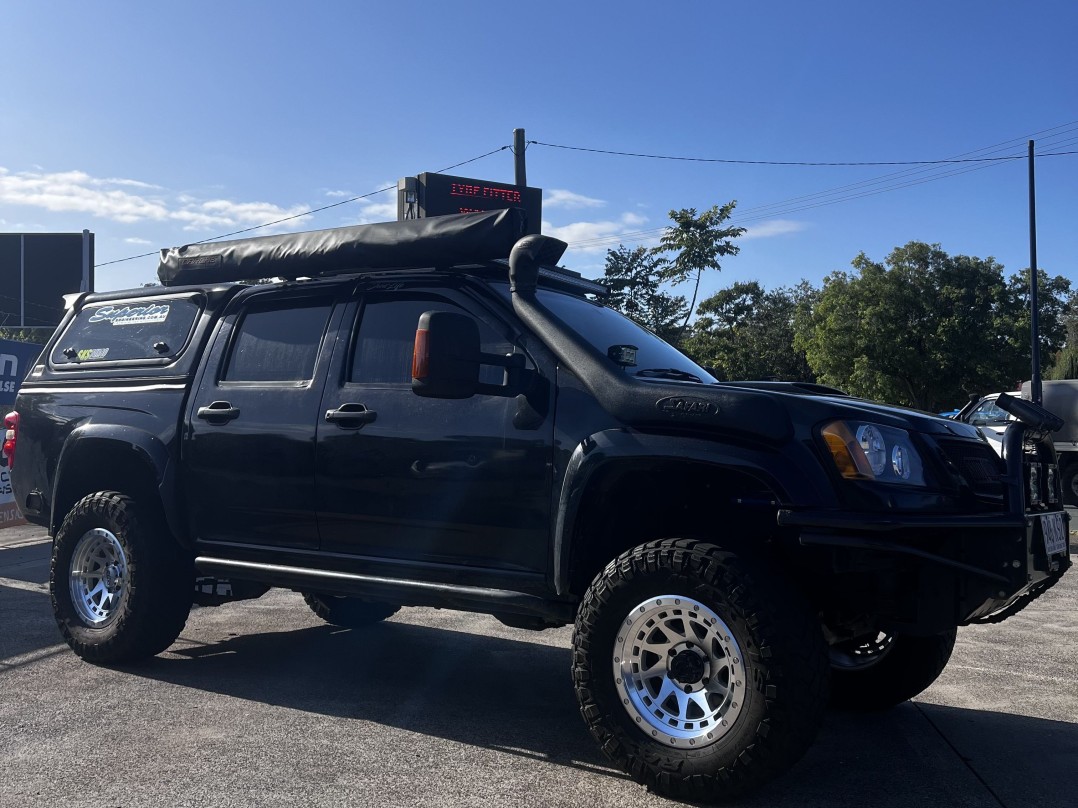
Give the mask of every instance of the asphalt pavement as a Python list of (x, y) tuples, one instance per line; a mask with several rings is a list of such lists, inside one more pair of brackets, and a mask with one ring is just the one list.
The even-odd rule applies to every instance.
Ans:
[[(0, 807), (84, 804), (103, 806), (588, 806), (671, 806), (609, 766), (582, 725), (569, 680), (569, 628), (536, 633), (511, 629), (486, 616), (414, 607), (369, 630), (349, 631), (323, 625), (294, 593), (275, 589), (259, 600), (194, 610), (182, 636), (169, 651), (139, 666), (111, 670), (82, 662), (62, 644), (53, 622), (47, 592), (49, 543), (38, 528), (16, 527), (0, 530)], [(951, 806), (1023, 808), (1078, 804), (1078, 567), (1055, 588), (1003, 625), (961, 628), (952, 661), (937, 683), (915, 700), (883, 714), (863, 715), (830, 711), (814, 747), (792, 771), (741, 806)]]

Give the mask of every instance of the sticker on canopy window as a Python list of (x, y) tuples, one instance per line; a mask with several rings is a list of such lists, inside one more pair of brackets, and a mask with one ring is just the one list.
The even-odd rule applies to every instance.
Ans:
[(82, 349), (77, 352), (77, 357), (79, 361), (98, 360), (103, 359), (109, 354), (109, 348), (98, 348), (96, 349)]
[(89, 318), (89, 322), (93, 323), (106, 321), (115, 326), (162, 323), (167, 320), (170, 310), (170, 305), (151, 304), (143, 306), (125, 306), (121, 307), (105, 306), (101, 307)]

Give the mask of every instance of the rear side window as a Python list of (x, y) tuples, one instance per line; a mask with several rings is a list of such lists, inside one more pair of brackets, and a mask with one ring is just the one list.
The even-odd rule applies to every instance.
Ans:
[(186, 345), (203, 304), (200, 298), (159, 298), (88, 305), (79, 312), (53, 350), (50, 361), (57, 366), (72, 366), (108, 362), (174, 358)]
[(332, 301), (319, 299), (301, 302), (293, 301), (286, 305), (253, 306), (244, 314), (233, 343), (223, 380), (233, 382), (301, 382), (313, 379), (315, 363), (326, 329), (332, 307)]

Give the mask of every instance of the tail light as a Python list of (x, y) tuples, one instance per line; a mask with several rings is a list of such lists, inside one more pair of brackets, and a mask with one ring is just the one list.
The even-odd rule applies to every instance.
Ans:
[(2, 446), (2, 450), (3, 456), (9, 469), (13, 468), (14, 463), (19, 420), (19, 416), (17, 412), (13, 411), (6, 415), (4, 419), (5, 429), (5, 434)]

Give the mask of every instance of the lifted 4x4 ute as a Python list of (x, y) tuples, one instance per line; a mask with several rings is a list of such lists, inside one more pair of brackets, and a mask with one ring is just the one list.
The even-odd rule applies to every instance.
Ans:
[(403, 606), (424, 605), (491, 613), (510, 625), (540, 629), (574, 622), (571, 671), (583, 718), (604, 752), (635, 779), (669, 795), (693, 800), (726, 798), (748, 791), (788, 768), (811, 744), (828, 698), (855, 708), (883, 708), (912, 697), (933, 682), (949, 659), (958, 626), (1004, 620), (1052, 585), (1070, 565), (1049, 413), (1025, 401), (1000, 401), (1019, 418), (1007, 431), (1005, 462), (970, 425), (855, 399), (825, 387), (786, 383), (719, 383), (690, 359), (597, 301), (605, 289), (557, 266), (564, 243), (524, 233), (520, 211), (509, 210), (183, 247), (162, 253), (161, 287), (71, 297), (66, 316), (19, 393), (5, 443), (20, 508), (55, 537), (50, 588), (59, 629), (77, 655), (107, 665), (160, 653), (179, 636), (191, 606), (259, 596), (271, 586), (294, 588), (325, 621), (354, 628), (385, 619)]

